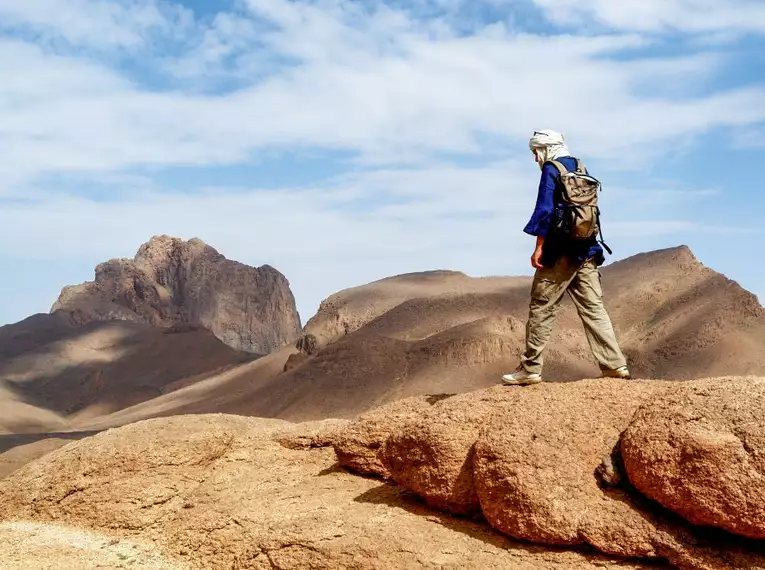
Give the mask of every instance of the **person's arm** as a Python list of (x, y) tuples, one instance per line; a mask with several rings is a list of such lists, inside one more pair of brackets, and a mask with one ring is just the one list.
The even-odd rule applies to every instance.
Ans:
[(534, 269), (543, 269), (542, 261), (543, 249), (545, 238), (545, 236), (537, 236), (536, 245), (535, 249), (531, 257), (531, 264)]
[(543, 168), (540, 181), (537, 200), (534, 211), (528, 223), (524, 229), (524, 232), (537, 237), (535, 249), (531, 259), (532, 266), (536, 269), (541, 269), (541, 255), (544, 242), (552, 222), (554, 207), (555, 173), (558, 171), (551, 165), (547, 164)]

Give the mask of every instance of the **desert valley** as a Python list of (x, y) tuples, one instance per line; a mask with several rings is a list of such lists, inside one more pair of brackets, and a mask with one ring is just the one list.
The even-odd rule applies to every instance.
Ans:
[(435, 270), (394, 276), (335, 293), (303, 324), (286, 276), (271, 266), (250, 267), (227, 258), (200, 240), (155, 236), (130, 259), (110, 260), (96, 267), (94, 282), (64, 287), (49, 311), (0, 328), (0, 568), (254, 568), (501, 568), (506, 569), (644, 568), (765, 569), (765, 310), (754, 295), (698, 261), (688, 247), (651, 251), (607, 265), (601, 270), (607, 305), (634, 376), (632, 380), (601, 379), (573, 305), (566, 299), (559, 313), (542, 384), (528, 387), (501, 387), (500, 376), (516, 367), (524, 342), (530, 277), (470, 277), (460, 272)]

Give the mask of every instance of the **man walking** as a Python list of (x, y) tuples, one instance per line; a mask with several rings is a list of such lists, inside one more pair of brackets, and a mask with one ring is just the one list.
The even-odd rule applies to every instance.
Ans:
[[(563, 187), (562, 178), (566, 172), (577, 172), (580, 167), (587, 180), (591, 180), (579, 161), (571, 156), (563, 135), (551, 130), (536, 131), (528, 144), (542, 172), (536, 207), (524, 232), (537, 238), (536, 246), (531, 258), (531, 264), (536, 271), (533, 281), (526, 332), (526, 348), (516, 373), (503, 375), (502, 380), (504, 385), (527, 385), (542, 382), (543, 354), (552, 332), (556, 314), (564, 294), (568, 292), (583, 323), (588, 343), (604, 377), (630, 378), (626, 360), (618, 344), (610, 318), (603, 304), (599, 267), (604, 261), (604, 252), (592, 228), (599, 228), (599, 218), (596, 207), (586, 206), (573, 214), (579, 218), (566, 217), (565, 208), (572, 205), (572, 195), (576, 195), (576, 185), (571, 186), (573, 191)], [(580, 229), (585, 221), (593, 227), (584, 231)], [(571, 231), (572, 219), (580, 226), (577, 230)], [(588, 211), (594, 212), (590, 221), (585, 219)], [(575, 239), (570, 236), (577, 231), (581, 233)], [(568, 219), (569, 228), (561, 222)]]

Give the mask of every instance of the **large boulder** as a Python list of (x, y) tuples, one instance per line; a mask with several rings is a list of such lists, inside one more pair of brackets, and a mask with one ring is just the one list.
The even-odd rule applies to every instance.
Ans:
[(626, 431), (622, 443), (624, 462), (630, 480), (641, 492), (695, 524), (719, 527), (750, 538), (765, 539), (765, 378), (717, 378), (684, 384), (648, 402), (639, 409)]
[[(21, 468), (0, 484), (0, 567), (32, 569), (52, 567), (49, 562), (73, 553), (70, 541), (78, 541), (81, 558), (73, 558), (75, 566), (120, 568), (119, 558), (126, 567), (165, 568), (168, 561), (173, 568), (306, 569), (352, 568), (362, 570), (389, 568), (436, 569), (448, 568), (529, 570), (540, 568), (555, 570), (644, 568), (639, 562), (618, 561), (590, 553), (562, 552), (516, 543), (477, 522), (462, 521), (438, 514), (410, 498), (399, 488), (338, 470), (330, 447), (290, 448), (275, 441), (309, 441), (332, 424), (310, 424), (302, 437), (301, 426), (279, 421), (221, 415), (158, 418), (114, 429), (66, 446)], [(20, 543), (26, 550), (25, 565), (19, 565)]]
[(375, 459), (382, 468), (379, 472), (420, 497), (430, 506), (459, 515), (482, 514), (491, 525), (507, 535), (540, 544), (572, 547), (591, 546), (603, 552), (627, 558), (666, 560), (681, 568), (706, 569), (731, 568), (765, 568), (765, 559), (757, 552), (760, 547), (732, 537), (704, 534), (638, 493), (626, 477), (620, 453), (620, 437), (641, 405), (657, 397), (674, 384), (666, 382), (602, 379), (563, 384), (546, 383), (526, 388), (494, 388), (446, 398), (410, 417), (390, 418), (383, 432), (375, 438)]
[(395, 401), (362, 414), (355, 420), (337, 432), (332, 442), (339, 464), (360, 474), (378, 476), (385, 479), (390, 477), (390, 470), (386, 462), (385, 445), (392, 433), (405, 421), (421, 416), (436, 400), (432, 397), (424, 396)]
[(267, 354), (282, 346), (296, 341), (301, 331), (300, 320), (288, 281), (279, 271), (267, 265), (255, 268), (228, 259), (197, 238), (186, 241), (166, 236), (156, 236), (140, 247), (134, 259), (113, 259), (97, 266), (94, 281), (63, 289), (51, 312), (68, 315), (71, 321), (81, 325), (92, 321), (129, 320), (175, 330), (197, 326), (209, 329), (222, 341), (235, 349), (260, 354)]
[(570, 545), (590, 544), (600, 550), (623, 556), (653, 558), (662, 557), (661, 543), (666, 541), (666, 532), (652, 515), (636, 509), (625, 490), (603, 485), (596, 474), (605, 460), (611, 465), (619, 461), (613, 456), (621, 435), (637, 408), (660, 391), (661, 384), (639, 381), (596, 380), (561, 385), (543, 384), (523, 391), (523, 397), (509, 399), (495, 408), (476, 444), (474, 473), (477, 492), (483, 512), (491, 525), (514, 537), (554, 545)]
[(765, 558), (759, 552), (761, 546), (747, 544), (727, 536), (707, 535), (677, 519), (674, 514), (656, 506), (634, 490), (623, 475), (623, 466), (619, 451), (621, 436), (639, 407), (660, 396), (672, 384), (667, 382), (601, 379), (564, 384), (543, 384), (522, 390), (523, 397), (510, 399), (498, 406), (486, 423), (475, 446), (474, 479), (482, 511), (492, 526), (514, 537), (545, 544), (565, 546), (590, 545), (605, 553), (631, 558), (664, 559), (681, 568), (712, 570), (722, 568), (765, 568)]
[(522, 392), (501, 387), (479, 392), (457, 395), (442, 401), (408, 421), (401, 422), (386, 441), (384, 449), (386, 464), (390, 472), (390, 477), (398, 484), (422, 497), (430, 506), (456, 514), (469, 515), (480, 513), (480, 506), (473, 479), (473, 464), (474, 446), (483, 424), (500, 402), (520, 396)]

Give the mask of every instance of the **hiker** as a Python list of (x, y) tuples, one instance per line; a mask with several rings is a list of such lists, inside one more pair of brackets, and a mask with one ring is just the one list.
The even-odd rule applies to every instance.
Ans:
[(542, 172), (536, 207), (523, 232), (538, 238), (531, 259), (531, 265), (536, 270), (533, 281), (526, 332), (526, 347), (518, 368), (514, 373), (503, 375), (502, 382), (506, 385), (528, 385), (542, 382), (543, 355), (551, 335), (556, 315), (564, 294), (568, 292), (574, 303), (584, 327), (589, 345), (604, 377), (629, 379), (630, 375), (625, 358), (618, 344), (610, 318), (603, 304), (601, 280), (599, 268), (605, 261), (603, 247), (612, 252), (598, 237), (600, 225), (597, 195), (600, 185), (596, 179), (592, 178), (578, 159), (571, 156), (563, 135), (551, 130), (535, 131), (529, 142), (529, 146)]

